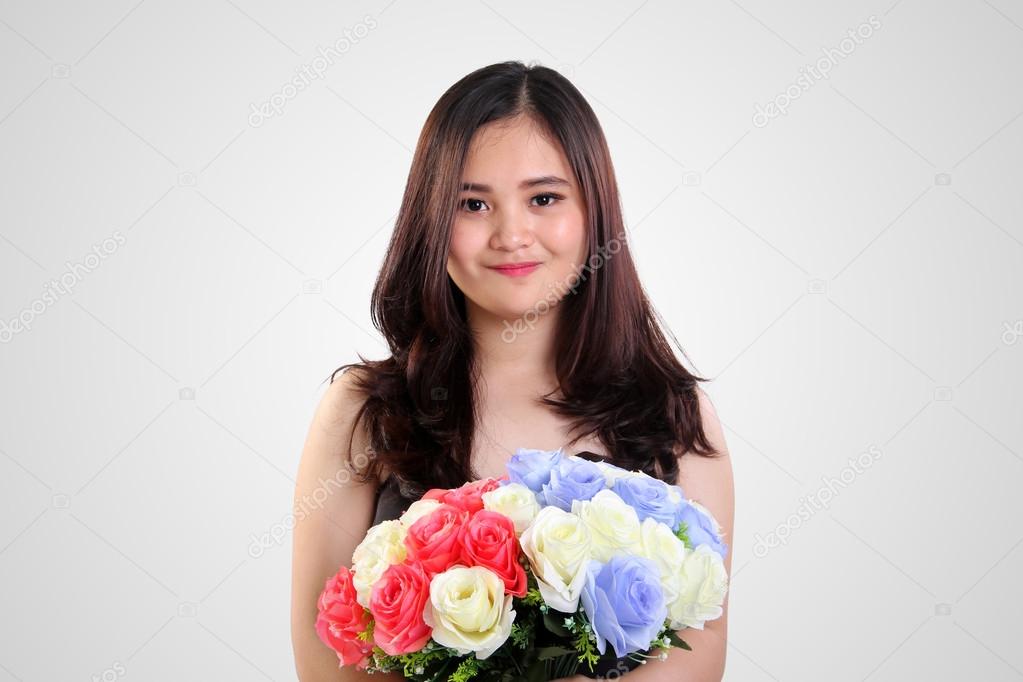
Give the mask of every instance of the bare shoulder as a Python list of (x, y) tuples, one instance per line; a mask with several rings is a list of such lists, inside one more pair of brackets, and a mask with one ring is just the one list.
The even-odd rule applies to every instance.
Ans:
[(361, 479), (353, 474), (366, 467), (370, 460), (371, 452), (368, 435), (359, 416), (365, 400), (356, 383), (354, 376), (348, 371), (334, 379), (323, 393), (311, 419), (299, 464), (298, 488), (322, 486), (324, 478), (337, 480), (346, 490), (362, 487)]
[(364, 400), (364, 396), (357, 386), (356, 377), (353, 370), (349, 370), (336, 376), (328, 386), (321, 399), (314, 416), (315, 422), (323, 428), (338, 431), (351, 431), (355, 425), (355, 420)]
[(723, 487), (731, 488), (731, 455), (728, 451), (728, 445), (724, 439), (724, 432), (714, 404), (706, 393), (698, 387), (697, 391), (700, 401), (700, 417), (707, 439), (717, 452), (712, 458), (690, 453), (684, 453), (678, 459), (679, 473), (679, 484), (685, 492), (687, 497), (697, 498), (695, 493), (710, 487), (717, 488), (719, 493)]
[(718, 416), (718, 412), (706, 391), (698, 386), (696, 388), (696, 394), (700, 399), (700, 416), (703, 420), (703, 429), (712, 441), (720, 441), (720, 443), (714, 442), (715, 447), (719, 444), (724, 446), (724, 435), (721, 430), (721, 420)]
[[(360, 467), (365, 466), (374, 455), (365, 421), (359, 417), (365, 401), (365, 395), (358, 385), (355, 373), (358, 369), (350, 369), (335, 377), (324, 393), (314, 415), (313, 426), (326, 434), (338, 444), (340, 451), (336, 454), (343, 462)], [(380, 472), (379, 483), (386, 479), (386, 472)]]

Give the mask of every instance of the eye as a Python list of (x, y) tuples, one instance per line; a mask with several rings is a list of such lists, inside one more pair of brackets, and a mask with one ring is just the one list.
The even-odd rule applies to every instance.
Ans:
[(559, 195), (548, 193), (533, 196), (533, 200), (547, 200), (546, 203), (541, 203), (540, 206), (544, 207), (553, 205), (554, 202), (559, 201), (563, 199), (563, 197)]
[[(484, 201), (477, 198), (467, 198), (459, 201), (459, 208), (467, 211), (471, 213), (478, 213), (482, 211), (486, 205)], [(565, 199), (561, 195), (550, 193), (543, 193), (532, 197), (531, 202), (539, 200), (539, 207), (547, 207), (552, 205), (556, 202)]]
[(485, 205), (483, 201), (479, 199), (473, 198), (469, 198), (462, 200), (459, 204), (459, 208), (465, 208), (469, 210), (469, 212), (480, 212), (479, 205)]

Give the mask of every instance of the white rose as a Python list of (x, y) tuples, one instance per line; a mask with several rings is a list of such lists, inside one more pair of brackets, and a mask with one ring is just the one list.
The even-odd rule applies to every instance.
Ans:
[(388, 520), (371, 527), (366, 536), (353, 552), (353, 584), (357, 593), (357, 602), (368, 609), (372, 587), (390, 565), (400, 563), (406, 558), (406, 551), (404, 543), (406, 530), (398, 520)]
[(636, 511), (613, 491), (605, 489), (600, 491), (589, 501), (574, 500), (572, 506), (572, 513), (578, 515), (589, 530), (592, 541), (592, 557), (601, 562), (607, 562), (614, 554), (636, 553), (640, 543), (640, 522)]
[(671, 628), (691, 627), (702, 630), (706, 621), (719, 618), (723, 611), (722, 607), (728, 587), (728, 576), (720, 555), (713, 551), (709, 545), (704, 544), (688, 551), (679, 571), (681, 590), (676, 600), (668, 605)]
[(519, 537), (535, 518), (541, 509), (535, 494), (526, 486), (519, 483), (511, 483), (481, 494), (485, 509), (503, 514), (511, 519), (514, 524), (516, 533)]
[(538, 588), (545, 602), (554, 609), (567, 613), (575, 613), (578, 607), (579, 597), (585, 582), (587, 565), (591, 557), (591, 538), (587, 527), (579, 517), (556, 507), (550, 506), (542, 509), (521, 537), (520, 544), (537, 579)]
[(441, 504), (438, 500), (432, 499), (421, 499), (412, 503), (401, 515), (399, 519), (406, 530), (412, 526), (416, 521), (425, 516), (430, 514), (433, 510)]
[(512, 607), (512, 595), (505, 595), (504, 580), (485, 567), (455, 566), (433, 577), (430, 584), (430, 600), (424, 612), (424, 620), (433, 630), (432, 638), (439, 644), (456, 649), (462, 655), (474, 652), (477, 659), (486, 659), (508, 639), (516, 613)]
[(680, 570), (688, 551), (683, 543), (667, 525), (648, 517), (642, 522), (639, 555), (651, 560), (658, 568), (666, 602), (669, 606), (680, 596), (682, 589), (682, 574)]

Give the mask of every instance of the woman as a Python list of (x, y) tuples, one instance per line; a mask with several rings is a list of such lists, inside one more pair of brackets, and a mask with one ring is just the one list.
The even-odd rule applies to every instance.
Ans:
[[(365, 679), (366, 673), (338, 666), (336, 654), (321, 643), (314, 631), (318, 597), (326, 579), (351, 558), (369, 525), (396, 515), (425, 490), (503, 474), (506, 461), (518, 447), (584, 453), (676, 483), (711, 510), (729, 539), (733, 529), (733, 489), (731, 463), (714, 409), (694, 377), (680, 364), (656, 322), (628, 249), (612, 162), (597, 117), (577, 89), (554, 70), (507, 61), (479, 69), (454, 84), (436, 103), (420, 135), (395, 229), (372, 298), (372, 317), (393, 353), (387, 360), (345, 364), (336, 371), (313, 419), (301, 457), (295, 498), (326, 497), (322, 508), (302, 518), (294, 527), (292, 632), (297, 668), (301, 682)], [(726, 657), (727, 600), (724, 614), (701, 629), (681, 632), (694, 651), (672, 649), (665, 662), (652, 661), (629, 674), (632, 680), (721, 680)], [(315, 496), (330, 478), (344, 483)], [(632, 667), (623, 661), (607, 674), (612, 677)]]

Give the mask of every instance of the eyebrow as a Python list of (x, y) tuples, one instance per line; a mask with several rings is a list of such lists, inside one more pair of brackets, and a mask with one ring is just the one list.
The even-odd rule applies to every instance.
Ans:
[[(566, 180), (552, 174), (523, 180), (519, 185), (519, 189), (526, 189), (537, 186), (546, 185), (568, 186), (571, 184)], [(468, 182), (462, 184), (461, 191), (472, 191), (488, 193), (493, 191), (492, 187), (485, 184)]]

